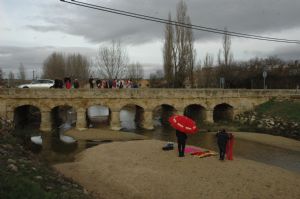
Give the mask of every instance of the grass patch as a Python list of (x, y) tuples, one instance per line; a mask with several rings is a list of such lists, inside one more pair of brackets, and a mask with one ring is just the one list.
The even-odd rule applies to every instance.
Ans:
[(19, 176), (0, 174), (2, 181), (0, 185), (0, 193), (1, 197), (8, 199), (15, 199), (19, 198), (26, 199), (42, 199), (40, 198), (47, 199), (51, 199), (58, 198), (55, 194), (46, 192), (42, 189), (40, 185), (34, 182), (29, 179), (22, 176)]
[(255, 111), (260, 115), (262, 115), (262, 114), (271, 116), (275, 117), (279, 117), (285, 120), (289, 121), (300, 122), (300, 101), (292, 101), (288, 100), (282, 101), (277, 101), (271, 100), (257, 107)]
[[(37, 159), (38, 158), (21, 146), (22, 141), (11, 135), (5, 137), (1, 137), (0, 142), (0, 198), (11, 199), (92, 199), (90, 195), (85, 194), (82, 187), (71, 180), (65, 178), (52, 169), (50, 165)], [(11, 168), (14, 166), (16, 170)]]

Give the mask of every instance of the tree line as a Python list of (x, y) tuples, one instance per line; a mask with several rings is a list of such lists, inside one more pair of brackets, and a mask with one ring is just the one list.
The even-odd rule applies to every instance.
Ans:
[[(42, 73), (40, 78), (49, 79), (59, 79), (61, 80), (67, 77), (72, 79), (72, 80), (76, 79), (81, 82), (87, 83), (90, 76), (92, 76), (97, 79), (105, 79), (109, 80), (116, 79), (129, 79), (135, 82), (143, 78), (144, 74), (143, 66), (139, 62), (133, 63), (129, 63), (129, 58), (126, 52), (126, 49), (121, 45), (120, 41), (112, 41), (111, 43), (105, 46), (100, 47), (97, 53), (97, 55), (94, 61), (91, 60), (87, 57), (79, 53), (75, 53), (67, 54), (59, 52), (54, 52), (47, 57), (44, 61), (43, 66)], [(21, 62), (18, 72), (17, 77), (14, 72), (10, 71), (8, 75), (7, 82), (7, 87), (14, 87), (18, 84), (23, 83), (27, 79), (25, 69), (23, 64)], [(4, 74), (0, 68), (0, 81), (1, 85), (5, 84), (3, 80)]]
[[(181, 88), (187, 87), (196, 88), (237, 88), (260, 89), (265, 87), (274, 89), (283, 88), (298, 88), (300, 84), (300, 66), (298, 61), (285, 61), (280, 59), (275, 56), (271, 56), (267, 58), (256, 58), (241, 62), (235, 61), (231, 47), (231, 39), (225, 27), (221, 48), (218, 53), (217, 58), (217, 63), (215, 66), (213, 55), (207, 53), (201, 63), (200, 59), (196, 64), (196, 52), (193, 43), (194, 42), (192, 29), (187, 26), (174, 26), (171, 22), (172, 20), (171, 13), (169, 13), (169, 23), (165, 25), (165, 32), (163, 52), (163, 70), (159, 70), (154, 73), (150, 74), (150, 83), (151, 87), (158, 87)], [(188, 14), (187, 7), (184, 1), (180, 0), (177, 6), (175, 21), (181, 24), (192, 24)], [(263, 78), (263, 71), (267, 75)]]

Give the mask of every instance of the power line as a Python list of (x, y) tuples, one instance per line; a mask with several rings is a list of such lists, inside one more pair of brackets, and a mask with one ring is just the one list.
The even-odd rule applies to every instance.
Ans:
[(166, 20), (161, 18), (153, 17), (146, 15), (115, 9), (110, 8), (93, 4), (83, 2), (74, 0), (69, 1), (67, 0), (60, 0), (60, 1), (78, 6), (102, 11), (106, 12), (125, 16), (144, 20), (161, 23), (166, 24), (170, 24), (175, 26), (179, 26), (192, 29), (218, 34), (226, 34), (235, 37), (236, 37), (259, 40), (276, 42), (287, 43), (300, 44), (300, 40), (293, 40), (278, 38), (271, 37), (267, 37), (256, 35), (241, 33), (223, 30), (208, 27), (189, 24), (187, 24), (170, 20)]
[(173, 25), (177, 25), (177, 24), (181, 25), (194, 27), (199, 28), (204, 31), (217, 31), (212, 33), (214, 33), (218, 32), (220, 34), (233, 34), (232, 36), (236, 35), (240, 35), (244, 36), (251, 37), (274, 40), (278, 40), (290, 42), (300, 42), (299, 40), (290, 40), (277, 38), (260, 36), (256, 35), (241, 33), (234, 32), (230, 31), (220, 30), (221, 29), (212, 28), (196, 25), (181, 23), (182, 22), (171, 21), (159, 18), (135, 13), (121, 10), (109, 8), (107, 7), (97, 5), (81, 2), (82, 1), (70, 0), (78, 3), (90, 6), (92, 6), (110, 11), (118, 12), (126, 14), (128, 14), (140, 17), (144, 17), (155, 20), (159, 20), (165, 23), (173, 23)]

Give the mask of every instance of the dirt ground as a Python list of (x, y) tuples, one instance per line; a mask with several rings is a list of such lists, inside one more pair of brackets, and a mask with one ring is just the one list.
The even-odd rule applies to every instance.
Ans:
[[(236, 158), (232, 161), (219, 161), (217, 156), (202, 158), (195, 157), (188, 155), (182, 158), (178, 158), (176, 150), (168, 151), (162, 151), (165, 142), (154, 140), (137, 140), (139, 141), (116, 142), (99, 145), (88, 149), (78, 155), (75, 162), (55, 165), (55, 168), (66, 176), (72, 178), (83, 186), (97, 198), (112, 198), (117, 199), (136, 198), (155, 199), (159, 198), (170, 199), (185, 198), (189, 199), (210, 198), (242, 198), (246, 199), (261, 198), (282, 198), (289, 199), (300, 198), (300, 174), (291, 172), (280, 168), (253, 161), (240, 158)], [(299, 147), (300, 142), (284, 138), (266, 135), (261, 138), (259, 134), (243, 134), (237, 133), (236, 136), (244, 136), (244, 139), (258, 140), (266, 139), (266, 144), (278, 144), (291, 149)]]

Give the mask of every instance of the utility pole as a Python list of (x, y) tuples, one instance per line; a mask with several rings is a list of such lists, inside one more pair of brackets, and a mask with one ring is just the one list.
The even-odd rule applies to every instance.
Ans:
[(35, 77), (35, 71), (33, 69), (32, 73), (33, 71), (33, 78), (32, 78), (34, 81)]

